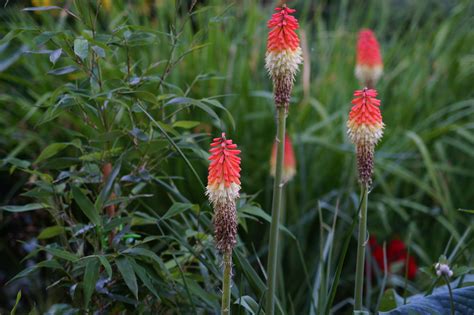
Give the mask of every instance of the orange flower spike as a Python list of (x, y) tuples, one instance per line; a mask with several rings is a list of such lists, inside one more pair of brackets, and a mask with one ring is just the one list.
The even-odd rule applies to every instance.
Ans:
[[(296, 174), (296, 160), (292, 142), (290, 137), (287, 134), (285, 137), (285, 148), (284, 152), (283, 171), (282, 177), (284, 182), (290, 181)], [(274, 141), (270, 163), (270, 174), (275, 177), (276, 165), (277, 143)]]
[(380, 46), (373, 31), (369, 29), (363, 29), (359, 32), (357, 44), (357, 52), (355, 74), (359, 81), (369, 88), (373, 88), (382, 75), (383, 73), (383, 64), (380, 50)]
[(224, 204), (234, 200), (239, 196), (240, 184), (240, 159), (239, 155), (241, 151), (237, 149), (237, 145), (232, 143), (232, 140), (226, 138), (224, 132), (220, 138), (214, 138), (210, 150), (211, 155), (209, 159), (211, 162), (209, 166), (208, 184), (206, 193), (213, 204), (223, 203)]
[(348, 132), (348, 136), (356, 147), (356, 151), (359, 176), (359, 181), (364, 184), (370, 185), (372, 180), (374, 152), (375, 146), (383, 136), (383, 130), (384, 126), (380, 109), (380, 100), (376, 99), (377, 91), (373, 89), (364, 88), (366, 89), (354, 91), (354, 99), (351, 104), (355, 105), (351, 109), (347, 124)]
[(278, 12), (273, 14), (271, 19), (268, 21), (267, 26), (270, 30), (268, 36), (266, 57), (265, 58), (265, 65), (268, 72), (273, 81), (275, 102), (277, 107), (283, 106), (288, 108), (296, 74), (299, 64), (303, 62), (299, 38), (295, 31), (300, 27), (297, 20), (292, 14), (296, 11), (285, 6), (274, 9)]

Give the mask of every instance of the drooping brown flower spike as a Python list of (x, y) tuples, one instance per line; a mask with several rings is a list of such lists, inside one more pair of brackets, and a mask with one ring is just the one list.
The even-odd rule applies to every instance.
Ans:
[(383, 64), (380, 50), (380, 46), (373, 31), (369, 29), (363, 29), (359, 32), (357, 44), (357, 54), (355, 72), (357, 79), (365, 86), (373, 89), (383, 73)]
[(237, 150), (237, 145), (233, 143), (231, 139), (227, 139), (224, 132), (221, 137), (213, 139), (210, 151), (211, 155), (208, 159), (211, 161), (209, 166), (208, 183), (206, 193), (214, 209), (214, 214), (213, 221), (215, 232), (216, 247), (223, 253), (227, 253), (231, 252), (237, 241), (237, 218), (235, 201), (239, 197), (240, 183), (240, 163), (241, 161), (239, 156), (240, 150)]
[(371, 186), (374, 163), (374, 152), (375, 146), (382, 137), (384, 126), (380, 109), (380, 100), (376, 99), (377, 91), (373, 89), (364, 88), (363, 90), (356, 90), (354, 93), (354, 98), (352, 102), (353, 106), (350, 112), (347, 124), (349, 138), (356, 147), (356, 151), (359, 179), (362, 184)]
[(296, 10), (288, 8), (285, 4), (280, 7), (276, 8), (277, 13), (273, 14), (267, 25), (270, 30), (268, 35), (267, 48), (265, 63), (266, 68), (273, 82), (275, 103), (278, 108), (282, 106), (288, 108), (296, 74), (298, 67), (302, 62), (302, 53), (298, 36), (295, 31), (299, 26), (297, 19), (291, 15)]

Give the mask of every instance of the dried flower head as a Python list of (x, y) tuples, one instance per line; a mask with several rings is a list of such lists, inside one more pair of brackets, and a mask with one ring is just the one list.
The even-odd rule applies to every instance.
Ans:
[[(295, 155), (291, 138), (287, 135), (285, 135), (284, 155), (282, 181), (286, 182), (290, 181), (296, 174), (296, 162)], [(275, 176), (276, 169), (277, 141), (275, 141), (273, 145), (271, 158), (270, 161), (270, 172), (272, 176)]]
[(231, 139), (227, 139), (224, 132), (221, 137), (213, 139), (210, 151), (211, 155), (209, 159), (211, 162), (209, 166), (208, 184), (206, 194), (213, 206), (214, 210), (214, 216), (213, 220), (215, 231), (216, 246), (222, 253), (230, 252), (236, 243), (237, 233), (237, 219), (235, 201), (239, 196), (240, 184), (240, 158), (238, 155), (240, 151)]
[(347, 124), (349, 138), (356, 147), (356, 151), (359, 176), (359, 181), (363, 184), (370, 185), (373, 172), (374, 156), (374, 150), (375, 146), (382, 137), (384, 125), (382, 120), (382, 116), (380, 110), (380, 100), (376, 99), (377, 91), (373, 89), (364, 88), (363, 90), (356, 90), (354, 93), (354, 98), (352, 102), (353, 106), (350, 112)]
[(383, 73), (383, 66), (379, 43), (378, 42), (372, 30), (368, 29), (363, 29), (359, 32), (357, 46), (357, 59), (355, 71), (356, 78), (368, 87), (373, 88)]
[(273, 14), (267, 25), (270, 30), (268, 37), (265, 65), (273, 81), (275, 102), (278, 107), (283, 106), (287, 108), (289, 104), (296, 73), (303, 59), (298, 36), (295, 31), (299, 27), (297, 19), (291, 15), (296, 10), (288, 8), (285, 4), (275, 9), (277, 13)]

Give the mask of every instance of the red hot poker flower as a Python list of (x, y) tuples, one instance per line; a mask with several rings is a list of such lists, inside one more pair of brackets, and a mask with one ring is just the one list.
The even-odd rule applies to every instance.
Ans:
[(209, 159), (211, 162), (209, 166), (207, 193), (212, 203), (225, 202), (236, 199), (239, 195), (240, 185), (240, 157), (237, 155), (241, 152), (237, 149), (237, 145), (233, 144), (232, 140), (226, 138), (224, 132), (220, 138), (214, 138), (210, 150), (211, 155)]
[(213, 139), (210, 150), (211, 156), (209, 157), (210, 163), (209, 167), (208, 184), (206, 193), (214, 209), (214, 214), (213, 221), (215, 232), (216, 247), (223, 253), (229, 254), (237, 242), (237, 220), (235, 199), (239, 197), (240, 183), (240, 159), (239, 155), (241, 151), (237, 149), (237, 145), (233, 143), (231, 139), (227, 139), (224, 132), (221, 137)]
[(369, 29), (363, 29), (359, 32), (357, 44), (357, 59), (355, 71), (356, 76), (365, 86), (373, 88), (383, 73), (383, 66), (379, 43), (378, 42), (373, 31)]
[(296, 73), (298, 71), (298, 67), (302, 62), (302, 50), (301, 50), (298, 36), (295, 31), (299, 27), (297, 19), (291, 15), (295, 10), (289, 8), (284, 5), (280, 8), (276, 8), (277, 13), (273, 14), (267, 25), (270, 30), (268, 36), (267, 49), (265, 61), (265, 65), (273, 81), (275, 102), (278, 107), (283, 106), (287, 108), (289, 104)]
[(384, 125), (382, 120), (382, 116), (380, 110), (380, 100), (376, 99), (377, 91), (372, 89), (364, 88), (366, 89), (354, 91), (354, 99), (352, 102), (353, 106), (350, 112), (347, 124), (348, 131), (347, 132), (350, 139), (356, 147), (357, 159), (359, 174), (359, 181), (364, 184), (370, 185), (373, 171), (373, 158), (375, 146), (382, 137)]
[[(283, 170), (282, 178), (284, 182), (287, 182), (293, 178), (296, 174), (296, 160), (292, 142), (290, 137), (286, 134), (285, 138)], [(272, 176), (275, 176), (276, 166), (277, 142), (275, 141), (273, 145), (271, 158), (270, 163), (270, 172)]]

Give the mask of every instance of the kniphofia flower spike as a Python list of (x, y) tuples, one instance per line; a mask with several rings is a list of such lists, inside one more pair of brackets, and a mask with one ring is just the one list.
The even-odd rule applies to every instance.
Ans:
[(382, 116), (380, 110), (380, 100), (376, 99), (377, 91), (373, 89), (364, 88), (363, 90), (356, 90), (354, 93), (354, 98), (352, 102), (353, 106), (350, 112), (347, 124), (349, 138), (356, 147), (356, 151), (359, 176), (359, 181), (363, 184), (370, 186), (373, 172), (374, 156), (374, 150), (375, 146), (382, 137), (384, 125), (382, 120)]
[(295, 78), (295, 75), (298, 70), (298, 66), (302, 63), (302, 53), (298, 36), (295, 31), (299, 26), (297, 19), (291, 15), (296, 10), (288, 8), (285, 4), (275, 9), (278, 13), (273, 14), (271, 19), (268, 21), (267, 26), (270, 30), (268, 37), (265, 65), (273, 81), (275, 103), (277, 107), (283, 106), (287, 108), (289, 104)]
[(383, 73), (383, 64), (379, 44), (373, 31), (369, 29), (363, 29), (359, 32), (357, 44), (357, 56), (355, 74), (359, 81), (369, 88), (374, 88)]
[(240, 183), (240, 158), (238, 155), (240, 151), (231, 139), (227, 139), (224, 132), (221, 137), (213, 139), (210, 151), (211, 155), (209, 158), (210, 162), (209, 169), (208, 182), (206, 194), (214, 208), (214, 219), (215, 235), (217, 247), (220, 251), (225, 252), (232, 250), (236, 243), (237, 227), (237, 221), (235, 204), (235, 200), (239, 197)]
[[(283, 182), (287, 182), (291, 180), (296, 174), (296, 160), (292, 142), (290, 136), (289, 138), (288, 133), (285, 137), (284, 155), (283, 166), (282, 178)], [(276, 166), (277, 144), (276, 140), (273, 145), (271, 158), (270, 161), (270, 173), (274, 178), (276, 171)]]

